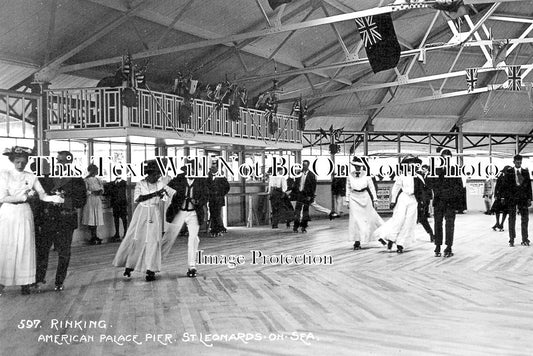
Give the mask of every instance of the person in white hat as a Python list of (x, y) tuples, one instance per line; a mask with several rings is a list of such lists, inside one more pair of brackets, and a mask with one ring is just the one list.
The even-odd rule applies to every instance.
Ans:
[(383, 224), (383, 221), (376, 211), (374, 205), (377, 200), (377, 194), (373, 183), (371, 177), (367, 175), (366, 167), (360, 158), (354, 157), (351, 163), (353, 169), (347, 178), (346, 187), (346, 200), (349, 205), (349, 241), (354, 242), (353, 247), (355, 251), (361, 249), (361, 243), (366, 243), (370, 242), (371, 236), (377, 228)]
[(390, 250), (395, 242), (398, 253), (403, 253), (404, 248), (409, 246), (415, 240), (414, 231), (416, 225), (418, 212), (418, 206), (417, 197), (422, 195), (418, 191), (421, 187), (415, 176), (416, 169), (406, 169), (411, 165), (422, 163), (417, 157), (405, 157), (402, 161), (403, 174), (397, 177), (391, 191), (391, 209), (393, 209), (393, 215), (388, 221), (375, 231), (375, 237), (381, 241), (388, 240), (388, 247)]

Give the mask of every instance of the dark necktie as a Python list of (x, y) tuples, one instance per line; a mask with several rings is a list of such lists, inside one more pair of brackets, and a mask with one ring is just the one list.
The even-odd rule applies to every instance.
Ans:
[(517, 177), (517, 182), (519, 186), (521, 186), (524, 180), (524, 179), (521, 173), (521, 170), (520, 169), (516, 171)]

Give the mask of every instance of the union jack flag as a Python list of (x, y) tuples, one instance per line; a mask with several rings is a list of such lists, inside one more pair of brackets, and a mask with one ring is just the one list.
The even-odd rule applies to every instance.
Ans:
[(507, 79), (508, 88), (509, 90), (514, 91), (520, 91), (522, 82), (521, 79), (521, 66), (511, 66), (507, 68), (507, 73), (508, 81)]
[(378, 27), (372, 16), (368, 16), (361, 18), (356, 18), (355, 20), (357, 24), (359, 31), (363, 38), (363, 43), (366, 48), (370, 47), (378, 42), (382, 40), (382, 36), (378, 31)]
[(466, 70), (466, 74), (467, 88), (468, 92), (472, 92), (476, 87), (477, 86), (478, 74), (478, 69), (476, 68), (469, 68), (467, 69)]

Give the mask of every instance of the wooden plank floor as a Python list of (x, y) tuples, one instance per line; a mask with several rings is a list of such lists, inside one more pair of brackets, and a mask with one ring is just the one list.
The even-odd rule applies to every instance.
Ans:
[[(198, 279), (186, 278), (186, 238), (180, 238), (155, 282), (145, 282), (142, 274), (135, 274), (131, 281), (122, 278), (122, 270), (110, 266), (118, 245), (75, 246), (65, 290), (57, 294), (50, 282), (43, 293), (21, 296), (17, 288), (7, 288), (0, 298), (0, 355), (309, 355), (509, 355), (530, 355), (533, 348), (533, 247), (507, 247), (507, 232), (492, 232), (493, 217), (472, 213), (457, 216), (455, 254), (451, 259), (433, 257), (433, 246), (419, 225), (416, 230), (417, 244), (400, 256), (376, 245), (354, 252), (346, 239), (348, 219), (312, 221), (308, 234), (293, 234), (290, 230), (261, 228), (233, 228), (222, 238), (203, 238), (199, 246), (206, 254), (245, 255), (247, 263), (232, 269), (224, 265), (200, 266)], [(265, 253), (332, 255), (333, 265), (251, 265), (251, 249), (260, 250)], [(50, 328), (52, 319), (82, 321), (103, 320), (108, 329)], [(93, 336), (94, 341), (60, 345), (38, 340), (46, 335)], [(120, 345), (110, 339), (100, 340), (102, 336), (137, 335), (137, 345), (132, 339)], [(147, 339), (146, 334), (171, 334), (166, 345)], [(40, 328), (18, 328), (20, 320), (41, 320)], [(49, 269), (55, 271), (55, 253)], [(211, 341), (216, 337), (228, 338), (223, 341)], [(47, 279), (53, 283), (53, 274)]]

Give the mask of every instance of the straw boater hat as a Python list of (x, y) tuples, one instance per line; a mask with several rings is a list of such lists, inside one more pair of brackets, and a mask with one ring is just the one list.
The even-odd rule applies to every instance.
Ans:
[(355, 156), (354, 156), (350, 163), (353, 167), (358, 166), (365, 168), (366, 167), (363, 162), (359, 157)]

